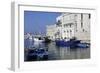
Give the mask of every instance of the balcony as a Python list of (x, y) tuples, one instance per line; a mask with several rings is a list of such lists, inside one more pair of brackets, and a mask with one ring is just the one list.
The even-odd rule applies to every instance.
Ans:
[(56, 23), (57, 26), (61, 26), (62, 23), (61, 20), (58, 20)]

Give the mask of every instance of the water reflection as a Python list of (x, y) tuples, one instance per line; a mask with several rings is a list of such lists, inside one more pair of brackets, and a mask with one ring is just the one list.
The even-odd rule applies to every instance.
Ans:
[[(47, 60), (58, 60), (71, 59), (83, 59), (90, 58), (90, 48), (77, 48), (63, 47), (57, 47), (55, 44), (55, 42), (47, 43), (49, 44), (43, 43), (33, 43), (32, 39), (31, 41), (27, 40), (25, 40), (24, 44), (25, 42), (25, 47), (24, 45), (25, 50), (27, 49), (37, 49), (42, 48), (48, 51), (48, 56)], [(25, 57), (24, 58), (25, 61), (28, 61), (28, 58), (27, 60), (28, 56), (27, 58), (28, 53), (26, 50), (24, 54)], [(42, 59), (37, 59), (37, 58), (33, 60), (31, 61), (39, 61)]]

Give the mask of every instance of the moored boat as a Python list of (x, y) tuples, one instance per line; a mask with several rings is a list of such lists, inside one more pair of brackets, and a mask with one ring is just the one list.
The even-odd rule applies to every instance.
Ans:
[(45, 40), (43, 40), (39, 38), (33, 38), (34, 42), (36, 43), (40, 43), (44, 41)]
[(86, 43), (79, 43), (78, 42), (77, 47), (82, 48), (89, 48), (90, 46), (90, 44)]
[(45, 37), (44, 40), (45, 40), (44, 43), (50, 43), (52, 41), (47, 37)]
[(58, 40), (54, 41), (56, 42), (56, 46), (67, 47), (76, 47), (77, 44), (80, 43), (80, 40), (71, 39), (66, 41), (64, 40)]
[(28, 50), (27, 60), (30, 61), (31, 61), (34, 60), (32, 61), (42, 59), (43, 60), (47, 60), (48, 58), (48, 51), (42, 48), (37, 48), (39, 49), (32, 49)]

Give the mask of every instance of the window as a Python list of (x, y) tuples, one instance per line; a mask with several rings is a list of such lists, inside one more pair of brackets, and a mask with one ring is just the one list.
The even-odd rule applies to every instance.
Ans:
[(66, 24), (64, 24), (64, 27), (66, 27)]
[(91, 18), (91, 14), (87, 14), (89, 15), (89, 20)]
[(69, 31), (72, 32), (72, 30)]
[(64, 33), (66, 32), (65, 30)]
[(70, 26), (71, 28), (71, 23)]
[(64, 27), (67, 27), (67, 24), (64, 24)]
[(75, 17), (77, 17), (76, 13), (74, 16)]
[(69, 32), (67, 29), (67, 34)]
[(85, 31), (83, 28), (83, 33)]
[(75, 21), (76, 29), (77, 31), (77, 21)]
[(70, 30), (70, 37), (72, 34), (72, 30)]
[(83, 14), (81, 12), (81, 28), (83, 28)]
[(62, 25), (61, 20), (58, 20), (56, 24), (57, 25), (59, 26), (61, 23)]

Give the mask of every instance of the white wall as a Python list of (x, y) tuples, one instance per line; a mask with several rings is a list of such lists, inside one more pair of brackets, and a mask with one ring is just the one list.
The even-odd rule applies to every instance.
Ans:
[[(97, 46), (99, 46), (95, 48), (98, 48), (97, 57), (99, 57), (98, 62), (99, 67), (93, 66), (91, 64), (91, 67), (86, 66), (82, 67), (68, 67), (64, 66), (56, 67), (55, 69), (51, 68), (46, 68), (48, 69), (41, 70), (41, 67), (40, 70), (34, 70), (29, 72), (36, 73), (36, 72), (39, 73), (100, 73), (100, 52), (99, 54), (100, 50), (100, 41), (99, 43), (100, 37), (99, 39), (100, 35), (100, 2), (99, 2), (100, 0), (21, 0), (19, 1), (24, 1), (28, 2), (29, 1), (33, 1), (34, 4), (52, 5), (57, 5), (61, 6), (60, 5), (64, 6), (72, 4), (70, 5), (78, 5), (80, 8), (80, 5), (89, 6), (95, 6), (99, 9), (97, 10), (98, 16), (97, 15), (98, 20), (98, 23), (96, 24), (99, 24), (94, 26), (98, 27), (93, 30), (96, 31), (92, 37), (95, 38), (95, 43), (92, 43)], [(10, 61), (11, 45), (10, 47), (11, 39), (10, 40), (11, 35), (10, 37), (11, 31), (10, 32), (11, 28), (11, 13), (10, 15), (11, 11), (10, 12), (11, 8), (11, 1), (14, 1), (12, 0), (0, 0), (0, 73), (11, 73), (13, 72), (8, 69), (10, 66)], [(27, 71), (25, 72), (24, 70), (24, 73), (30, 73)], [(93, 49), (95, 49), (94, 47)]]
[(49, 24), (46, 28), (46, 35), (50, 37), (49, 38), (52, 40), (55, 40), (55, 35), (56, 31), (55, 27), (56, 29), (56, 25), (54, 24), (50, 25)]
[[(89, 42), (90, 38), (90, 20), (92, 19), (89, 19), (89, 15), (88, 14), (84, 14), (83, 12), (82, 16), (83, 14), (83, 25), (81, 27), (81, 14), (77, 14), (77, 19), (76, 17), (77, 25), (77, 29), (76, 27), (77, 31), (75, 31), (75, 37), (76, 35), (77, 39), (82, 40), (88, 40)], [(84, 30), (84, 31), (83, 32), (83, 30)]]

